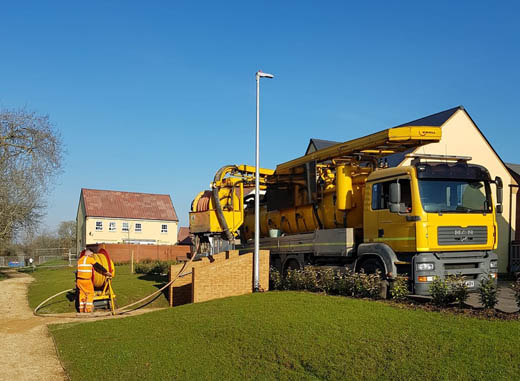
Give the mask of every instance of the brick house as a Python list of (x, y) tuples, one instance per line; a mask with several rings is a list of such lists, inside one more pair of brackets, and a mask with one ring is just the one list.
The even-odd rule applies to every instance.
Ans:
[(177, 241), (178, 218), (169, 195), (139, 193), (116, 191), (88, 189), (82, 188), (77, 213), (77, 246), (78, 252), (83, 246), (105, 243), (111, 244), (126, 243), (156, 245), (175, 245)]

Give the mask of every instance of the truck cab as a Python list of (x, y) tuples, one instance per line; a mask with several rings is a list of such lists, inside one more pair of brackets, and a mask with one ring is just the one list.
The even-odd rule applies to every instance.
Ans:
[[(494, 251), (497, 245), (497, 225), (494, 212), (501, 212), (502, 188), (500, 178), (492, 180), (487, 170), (482, 166), (468, 163), (468, 158), (453, 157), (449, 160), (439, 161), (423, 161), (424, 157), (415, 157), (411, 165), (376, 171), (367, 177), (364, 208), (363, 243), (358, 246), (358, 256), (362, 257), (372, 251), (377, 251), (390, 278), (395, 274), (406, 274), (410, 279), (414, 295), (429, 295), (429, 286), (435, 278), (458, 274), (464, 275), (469, 290), (478, 288), (481, 279), (489, 274), (496, 279), (497, 257)], [(493, 204), (491, 184), (496, 184), (498, 205)], [(396, 256), (389, 260), (392, 253)]]

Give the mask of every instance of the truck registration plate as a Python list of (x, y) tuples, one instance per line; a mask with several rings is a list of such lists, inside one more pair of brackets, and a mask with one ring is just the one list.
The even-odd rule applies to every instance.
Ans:
[(469, 280), (465, 282), (465, 283), (468, 288), (473, 288), (475, 286), (475, 282), (473, 280)]

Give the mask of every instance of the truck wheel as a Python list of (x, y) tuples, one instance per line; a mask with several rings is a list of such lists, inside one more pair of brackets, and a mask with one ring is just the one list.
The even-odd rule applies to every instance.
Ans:
[(357, 271), (363, 270), (365, 274), (374, 274), (379, 271), (381, 278), (380, 284), (381, 288), (379, 296), (383, 299), (388, 299), (389, 295), (389, 283), (385, 276), (385, 269), (381, 261), (375, 258), (368, 258), (361, 263)]
[(377, 272), (378, 270), (383, 278), (385, 274), (385, 269), (381, 261), (375, 258), (369, 258), (365, 260), (359, 265), (358, 271), (364, 270), (363, 271), (367, 274), (373, 274)]
[(296, 259), (291, 259), (287, 261), (284, 266), (284, 271), (283, 273), (286, 277), (288, 270), (300, 270), (301, 268), (300, 264), (299, 263)]

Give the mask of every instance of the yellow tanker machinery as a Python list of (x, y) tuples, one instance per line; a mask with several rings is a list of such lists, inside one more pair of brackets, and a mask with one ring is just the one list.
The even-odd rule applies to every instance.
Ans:
[[(492, 180), (484, 167), (468, 163), (469, 157), (413, 155), (411, 165), (388, 169), (384, 158), (391, 154), (402, 153), (426, 144), (441, 141), (441, 127), (411, 126), (392, 128), (361, 138), (334, 145), (277, 166), (276, 171), (261, 169), (260, 247), (271, 251), (271, 264), (283, 271), (288, 268), (301, 268), (307, 264), (348, 266), (368, 272), (379, 270), (391, 281), (398, 274), (406, 274), (410, 280), (411, 292), (426, 296), (433, 277), (459, 273), (465, 274), (470, 289), (477, 288), (481, 279), (491, 273), (496, 279), (497, 257), (493, 251), (498, 245), (495, 212), (502, 212), (502, 185), (499, 177)], [(236, 246), (245, 250), (250, 249), (254, 235), (254, 197), (243, 190), (254, 185), (254, 166), (225, 166), (217, 172), (210, 191), (201, 192), (194, 200), (190, 214), (190, 231), (195, 239), (197, 252), (210, 254)], [(493, 206), (490, 184), (496, 184), (498, 205)]]
[[(211, 190), (203, 191), (198, 194), (192, 202), (190, 216), (190, 231), (193, 235), (195, 250), (213, 254), (226, 249), (232, 245), (237, 232), (244, 222), (245, 191), (250, 191), (255, 185), (255, 167), (244, 165), (230, 165), (221, 168), (215, 175)], [(273, 174), (274, 170), (260, 169), (260, 189), (265, 192), (266, 186), (266, 177)]]

